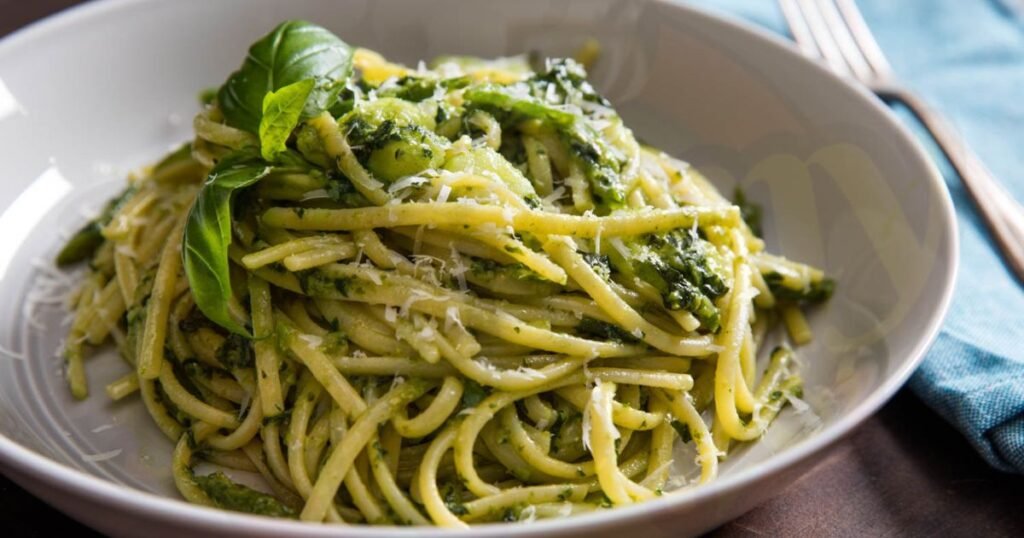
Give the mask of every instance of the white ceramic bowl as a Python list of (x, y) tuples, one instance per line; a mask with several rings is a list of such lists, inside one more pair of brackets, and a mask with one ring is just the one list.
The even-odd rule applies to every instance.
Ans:
[(24, 30), (0, 42), (0, 179), (0, 349), (0, 464), (5, 474), (73, 517), (104, 532), (121, 535), (377, 536), (446, 534), (436, 529), (342, 528), (266, 519), (190, 506), (178, 500), (168, 473), (170, 445), (150, 424), (138, 401), (110, 404), (98, 389), (124, 369), (110, 353), (89, 361), (94, 397), (78, 404), (67, 394), (56, 355), (64, 330), (60, 305), (39, 302), (60, 293), (63, 283), (46, 267), (66, 233), (82, 222), (82, 207), (95, 208), (121, 184), (124, 171), (156, 158), (174, 143), (188, 138), (198, 90), (219, 84), (242, 61), (247, 45), (285, 18), (305, 18), (330, 28), (349, 43), (371, 47), (406, 63), (448, 52), (492, 56), (538, 50), (549, 55), (568, 55), (588, 36), (600, 39), (603, 54), (592, 78), (613, 101), (640, 138), (693, 162), (728, 191), (736, 181), (765, 206), (767, 240), (774, 251), (823, 266), (840, 281), (836, 297), (810, 317), (818, 338), (800, 352), (806, 363), (806, 392), (821, 424), (789, 411), (762, 442), (731, 459), (716, 483), (640, 505), (530, 525), (480, 527), (475, 535), (679, 535), (701, 532), (735, 517), (789, 484), (821, 457), (824, 449), (878, 408), (909, 376), (932, 340), (947, 308), (954, 276), (957, 244), (950, 200), (928, 158), (876, 99), (830, 75), (765, 33), (666, 2), (614, 0), (351, 1), (194, 0), (108, 0), (84, 5)]

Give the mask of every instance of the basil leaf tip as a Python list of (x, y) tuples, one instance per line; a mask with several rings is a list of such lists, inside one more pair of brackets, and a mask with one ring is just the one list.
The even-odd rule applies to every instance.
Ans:
[(237, 191), (254, 184), (271, 172), (271, 168), (251, 152), (237, 152), (226, 158), (213, 169), (201, 189), (187, 217), (184, 231), (182, 251), (184, 268), (196, 305), (205, 316), (215, 323), (235, 334), (249, 337), (248, 331), (231, 313), (229, 304), (234, 299), (230, 281), (229, 249), (232, 239), (232, 198)]

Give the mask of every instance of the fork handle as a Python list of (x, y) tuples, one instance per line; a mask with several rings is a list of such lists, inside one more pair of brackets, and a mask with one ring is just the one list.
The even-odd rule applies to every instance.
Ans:
[(976, 207), (996, 241), (1003, 258), (1020, 282), (1024, 285), (1024, 209), (997, 180), (962, 138), (938, 112), (912, 93), (899, 89), (877, 89), (878, 96), (903, 103), (929, 131), (962, 180)]

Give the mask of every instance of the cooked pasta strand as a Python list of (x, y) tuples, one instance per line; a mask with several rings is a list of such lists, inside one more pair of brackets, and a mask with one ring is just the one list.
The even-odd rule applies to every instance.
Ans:
[[(812, 339), (805, 307), (826, 300), (834, 285), (822, 270), (766, 252), (741, 212), (695, 169), (653, 148), (642, 146), (574, 61), (550, 59), (538, 73), (520, 56), (490, 61), (455, 56), (411, 70), (364, 48), (350, 51), (356, 71), (304, 72), (340, 64), (333, 55), (344, 49), (323, 28), (292, 20), (250, 51), (250, 64), (278, 45), (300, 59), (279, 76), (300, 81), (268, 92), (239, 70), (193, 120), (194, 140), (132, 178), (128, 189), (60, 253), (59, 262), (89, 261), (89, 271), (67, 303), (74, 312), (64, 352), (71, 395), (86, 398), (89, 352), (109, 341), (132, 368), (105, 388), (118, 401), (138, 392), (156, 427), (173, 443), (172, 480), (184, 499), (209, 506), (339, 525), (434, 525), (458, 529), (485, 522), (553, 518), (648, 500), (679, 486), (672, 472), (680, 443), (693, 443), (701, 476), (692, 486), (712, 481), (733, 449), (760, 438), (789, 401), (799, 402), (803, 382), (792, 349), (777, 347), (759, 372), (767, 330), (780, 320), (797, 346)], [(232, 481), (231, 472), (248, 472), (262, 485), (251, 488)], [(197, 474), (211, 466), (228, 473)]]

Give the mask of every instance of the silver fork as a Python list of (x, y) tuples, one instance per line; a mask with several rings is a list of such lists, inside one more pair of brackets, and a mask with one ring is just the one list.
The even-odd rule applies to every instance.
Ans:
[(796, 43), (804, 54), (822, 60), (836, 73), (860, 81), (883, 100), (902, 102), (929, 131), (958, 174), (997, 243), (1005, 261), (1020, 281), (1024, 284), (1024, 209), (998, 182), (977, 156), (939, 113), (897, 82), (889, 64), (853, 0), (778, 0)]

